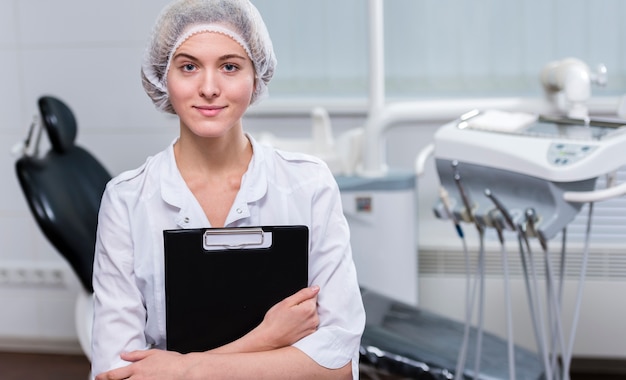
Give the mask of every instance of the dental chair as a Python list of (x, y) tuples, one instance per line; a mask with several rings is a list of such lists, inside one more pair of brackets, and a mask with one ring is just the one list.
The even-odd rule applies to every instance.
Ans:
[[(53, 246), (70, 265), (80, 282), (82, 289), (78, 296), (75, 307), (75, 322), (80, 345), (86, 356), (90, 358), (91, 346), (90, 342), (93, 310), (92, 297), (93, 290), (92, 285), (93, 259), (96, 236), (97, 218), (100, 202), (106, 183), (111, 179), (111, 175), (95, 157), (86, 150), (74, 144), (77, 133), (77, 123), (71, 110), (63, 101), (51, 96), (42, 96), (38, 101), (39, 117), (35, 118), (22, 149), (22, 155), (15, 164), (18, 179), (30, 209), (40, 229)], [(41, 132), (45, 128), (50, 144), (48, 152), (43, 155), (39, 155), (39, 143)]]

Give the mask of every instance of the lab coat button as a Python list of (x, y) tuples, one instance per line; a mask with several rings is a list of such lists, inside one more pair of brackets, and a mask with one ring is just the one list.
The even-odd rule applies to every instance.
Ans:
[(241, 208), (237, 208), (236, 211), (238, 214), (242, 214), (243, 210)]

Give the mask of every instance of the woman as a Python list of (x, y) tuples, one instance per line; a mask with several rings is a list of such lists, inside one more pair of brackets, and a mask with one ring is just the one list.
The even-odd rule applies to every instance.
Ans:
[[(99, 379), (180, 379), (213, 378), (273, 379), (286, 378), (358, 378), (358, 349), (365, 318), (349, 243), (349, 230), (343, 214), (337, 185), (325, 163), (310, 156), (279, 151), (260, 145), (242, 130), (242, 117), (249, 105), (264, 97), (276, 63), (269, 35), (259, 13), (248, 0), (178, 0), (164, 9), (155, 26), (142, 68), (143, 87), (159, 109), (177, 115), (180, 121), (180, 135), (172, 144), (135, 170), (122, 173), (108, 184), (101, 203), (94, 266), (95, 315), (93, 332), (92, 373)], [(269, 310), (260, 325), (238, 340), (210, 351), (184, 355), (166, 350), (163, 250), (162, 233), (165, 229), (306, 224), (310, 230), (309, 253), (309, 286), (280, 302)]]

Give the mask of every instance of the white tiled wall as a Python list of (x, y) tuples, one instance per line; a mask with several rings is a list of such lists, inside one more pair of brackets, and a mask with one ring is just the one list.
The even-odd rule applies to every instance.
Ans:
[(113, 174), (140, 164), (146, 156), (159, 150), (174, 138), (177, 128), (175, 121), (156, 112), (140, 86), (139, 67), (144, 45), (156, 16), (167, 0), (112, 0), (104, 2), (88, 2), (76, 0), (0, 0), (0, 175), (2, 179), (0, 189), (0, 268), (57, 268), (64, 273), (64, 285), (48, 287), (0, 283), (0, 349), (14, 346), (38, 348), (41, 341), (58, 341), (61, 347), (77, 346), (74, 325), (74, 304), (79, 285), (69, 266), (42, 235), (29, 211), (15, 176), (14, 164), (17, 158), (10, 153), (14, 144), (24, 139), (36, 108), (37, 97), (46, 94), (58, 96), (73, 109), (79, 125), (78, 143), (93, 152)]

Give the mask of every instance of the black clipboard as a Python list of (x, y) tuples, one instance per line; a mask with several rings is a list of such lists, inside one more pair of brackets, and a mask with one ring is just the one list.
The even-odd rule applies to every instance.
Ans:
[(265, 226), (257, 227), (184, 229), (164, 230), (165, 264), (166, 325), (167, 350), (183, 353), (204, 351), (221, 346), (240, 338), (259, 324), (270, 307), (308, 285), (308, 243), (309, 231), (307, 226)]

